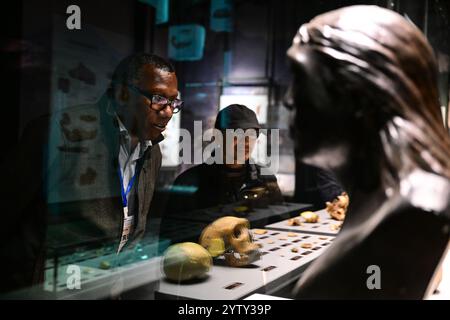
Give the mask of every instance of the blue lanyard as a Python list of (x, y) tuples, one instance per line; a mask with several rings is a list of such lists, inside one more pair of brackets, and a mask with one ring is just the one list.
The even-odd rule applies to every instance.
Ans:
[(137, 167), (135, 173), (129, 182), (126, 190), (124, 190), (123, 182), (123, 178), (120, 167), (118, 169), (120, 179), (121, 191), (121, 192), (123, 207), (127, 207), (128, 206), (127, 197), (131, 190), (135, 180), (137, 173)]

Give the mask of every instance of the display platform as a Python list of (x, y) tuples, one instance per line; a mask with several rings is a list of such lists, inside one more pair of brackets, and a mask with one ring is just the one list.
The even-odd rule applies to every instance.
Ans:
[(299, 218), (302, 223), (300, 226), (288, 226), (288, 219), (267, 225), (266, 227), (267, 229), (284, 231), (293, 232), (305, 232), (317, 234), (332, 235), (337, 235), (340, 229), (342, 222), (331, 218), (327, 211), (324, 209), (316, 212), (319, 216), (319, 220), (315, 223), (307, 223), (302, 221), (305, 219)]
[[(183, 283), (175, 283), (162, 278), (159, 289), (155, 294), (156, 299), (188, 299), (211, 300), (219, 299), (230, 300), (242, 299), (255, 293), (271, 294), (297, 280), (306, 267), (332, 244), (334, 236), (323, 236), (304, 233), (293, 233), (268, 230), (263, 234), (256, 234), (253, 228), (254, 242), (261, 244), (261, 259), (248, 266), (239, 268), (226, 266), (223, 260), (215, 260), (214, 265), (205, 279)], [(303, 248), (304, 244), (308, 244), (307, 248)]]

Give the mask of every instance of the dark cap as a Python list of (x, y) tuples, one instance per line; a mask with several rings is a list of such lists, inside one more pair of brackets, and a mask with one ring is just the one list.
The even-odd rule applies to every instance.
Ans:
[(236, 104), (232, 104), (223, 109), (218, 113), (215, 124), (215, 128), (220, 130), (227, 129), (260, 129), (261, 127), (257, 119), (255, 112), (243, 105)]

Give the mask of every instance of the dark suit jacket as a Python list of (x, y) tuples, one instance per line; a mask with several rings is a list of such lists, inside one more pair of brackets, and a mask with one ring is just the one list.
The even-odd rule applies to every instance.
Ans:
[[(70, 248), (75, 249), (78, 243), (94, 243), (98, 241), (111, 241), (118, 245), (122, 231), (123, 213), (118, 172), (119, 128), (108, 107), (109, 99), (105, 94), (97, 104), (72, 107), (35, 122), (25, 131), (19, 147), (3, 166), (6, 172), (5, 187), (5, 195), (7, 199), (4, 238), (0, 243), (1, 273), (10, 275), (1, 279), (0, 292), (5, 292), (43, 282), (44, 263), (47, 255), (52, 249)], [(138, 241), (144, 234), (148, 214), (162, 158), (158, 140), (146, 152), (138, 165), (141, 169), (131, 194), (130, 211), (135, 213), (135, 230), (129, 243)]]

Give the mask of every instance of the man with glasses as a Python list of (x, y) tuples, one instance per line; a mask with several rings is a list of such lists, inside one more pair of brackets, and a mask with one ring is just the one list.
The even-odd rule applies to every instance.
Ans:
[[(109, 100), (108, 110), (119, 129), (119, 145), (118, 162), (120, 170), (119, 175), (122, 188), (121, 193), (124, 212), (124, 221), (119, 250), (126, 244), (134, 229), (135, 237), (143, 233), (157, 175), (161, 165), (161, 152), (158, 144), (163, 138), (162, 133), (165, 129), (173, 114), (179, 112), (184, 103), (178, 98), (179, 94), (176, 75), (171, 64), (158, 56), (147, 54), (137, 54), (123, 60), (114, 73), (111, 86), (108, 92)], [(151, 175), (140, 171), (147, 168)], [(133, 190), (139, 192), (134, 196)], [(136, 184), (137, 189), (132, 188)]]
[[(152, 54), (139, 53), (127, 57), (120, 62), (113, 73), (111, 85), (97, 104), (71, 107), (57, 116), (56, 134), (63, 133), (63, 139), (51, 142), (51, 146), (57, 146), (57, 165), (50, 168), (51, 181), (48, 193), (48, 203), (58, 203), (60, 208), (75, 202), (78, 214), (82, 215), (82, 220), (90, 226), (74, 233), (84, 235), (92, 228), (95, 232), (95, 238), (99, 234), (114, 241), (114, 251), (121, 252), (126, 246), (137, 242), (143, 236), (158, 174), (161, 166), (162, 158), (159, 142), (164, 139), (162, 134), (173, 114), (179, 112), (183, 103), (179, 98), (177, 78), (173, 66), (163, 58)], [(86, 154), (74, 152), (74, 150), (84, 150)], [(74, 210), (66, 209), (63, 213)]]
[[(177, 78), (173, 66), (163, 58), (152, 54), (138, 53), (123, 59), (115, 69), (109, 88), (97, 104), (69, 108), (66, 113), (65, 120), (59, 122), (65, 137), (64, 142), (57, 144), (71, 151), (74, 146), (85, 147), (89, 155), (78, 154), (72, 155), (73, 161), (64, 161), (63, 165), (75, 171), (75, 181), (66, 182), (58, 180), (56, 192), (49, 192), (49, 197), (56, 195), (56, 201), (60, 204), (76, 202), (77, 212), (82, 215), (82, 221), (89, 226), (79, 230), (70, 229), (73, 233), (99, 239), (103, 237), (108, 239), (108, 246), (116, 253), (126, 253), (130, 249), (134, 250), (135, 246), (144, 236), (156, 182), (162, 160), (162, 156), (159, 144), (164, 138), (162, 134), (174, 113), (179, 112), (183, 104), (179, 97)], [(128, 291), (127, 284), (119, 279), (113, 285), (111, 292), (113, 297), (123, 295), (123, 290)], [(53, 172), (60, 178), (67, 169), (57, 167)], [(84, 177), (84, 186), (80, 186), (80, 177)], [(89, 121), (76, 121), (82, 118)], [(86, 176), (90, 171), (92, 178)], [(127, 257), (127, 254), (117, 256)], [(82, 136), (76, 138), (77, 133)], [(74, 211), (69, 209), (63, 212)], [(111, 267), (116, 266), (111, 262)]]
[[(173, 114), (179, 111), (183, 103), (179, 98), (177, 79), (172, 65), (162, 58), (152, 54), (138, 53), (125, 58), (114, 71), (110, 87), (97, 103), (73, 106), (61, 106), (61, 110), (47, 117), (33, 121), (23, 133), (18, 151), (12, 155), (11, 169), (5, 177), (7, 184), (11, 186), (6, 195), (12, 204), (5, 224), (10, 226), (6, 235), (10, 241), (0, 251), (2, 259), (2, 274), (9, 275), (0, 288), (0, 294), (41, 284), (44, 280), (45, 261), (54, 250), (64, 249), (67, 255), (83, 252), (87, 246), (100, 249), (108, 255), (129, 251), (143, 237), (162, 157), (158, 143), (163, 139), (162, 133)], [(103, 261), (97, 268), (115, 267), (114, 261)]]

